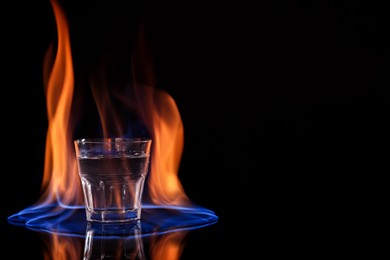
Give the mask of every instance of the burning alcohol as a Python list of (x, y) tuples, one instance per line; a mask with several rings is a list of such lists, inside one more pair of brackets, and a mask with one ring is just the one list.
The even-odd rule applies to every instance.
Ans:
[[(91, 79), (91, 89), (98, 113), (102, 131), (101, 136), (105, 138), (110, 136), (129, 137), (124, 129), (133, 122), (126, 122), (126, 118), (121, 117), (123, 111), (127, 114), (135, 114), (153, 141), (150, 157), (126, 158), (130, 161), (140, 160), (139, 168), (146, 169), (145, 159), (150, 158), (149, 171), (146, 180), (144, 173), (138, 182), (126, 182), (134, 186), (129, 189), (138, 196), (142, 191), (141, 187), (144, 180), (147, 202), (143, 204), (140, 230), (141, 236), (164, 235), (175, 238), (173, 243), (166, 243), (156, 244), (153, 252), (174, 252), (176, 257), (180, 252), (182, 236), (173, 236), (179, 232), (214, 224), (219, 218), (210, 210), (194, 205), (186, 195), (178, 177), (178, 171), (184, 144), (184, 127), (175, 100), (167, 93), (156, 88), (151, 84), (141, 84), (136, 80), (143, 77), (133, 74), (133, 82), (128, 84), (129, 88), (122, 92), (117, 92), (98, 75), (98, 79)], [(56, 0), (51, 0), (58, 31), (57, 49), (50, 47), (45, 58), (44, 77), (48, 124), (46, 143), (44, 174), (42, 182), (42, 195), (35, 204), (9, 217), (10, 223), (49, 233), (51, 237), (50, 245), (53, 249), (53, 258), (57, 260), (61, 253), (70, 250), (62, 238), (66, 236), (73, 237), (78, 236), (85, 238), (87, 227), (82, 185), (77, 170), (77, 158), (74, 151), (73, 140), (78, 135), (75, 131), (83, 122), (77, 121), (84, 110), (81, 102), (73, 102), (75, 82), (68, 24), (64, 10)], [(108, 206), (121, 206), (129, 204), (138, 207), (138, 203), (122, 197), (123, 193), (112, 192), (103, 181), (101, 195), (109, 198)], [(119, 163), (116, 159), (89, 159), (81, 158), (80, 170), (84, 179), (84, 187), (90, 190), (90, 179), (83, 174), (90, 160), (98, 164), (105, 160), (112, 164), (122, 164), (123, 160)], [(135, 67), (138, 61), (142, 65), (129, 71), (135, 74), (150, 69), (144, 54), (135, 52), (130, 63)], [(136, 51), (145, 51), (141, 31)], [(95, 202), (87, 200), (87, 207), (102, 207)], [(149, 75), (154, 73), (144, 73)]]

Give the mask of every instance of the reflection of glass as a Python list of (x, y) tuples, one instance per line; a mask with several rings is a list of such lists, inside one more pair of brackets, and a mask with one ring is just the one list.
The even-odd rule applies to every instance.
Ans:
[(141, 235), (140, 223), (138, 222), (133, 225), (123, 225), (97, 224), (89, 223), (87, 227), (84, 248), (84, 260), (97, 259), (135, 259), (140, 260), (145, 259), (145, 257)]
[(87, 227), (85, 236), (77, 236), (52, 233), (40, 233), (45, 241), (44, 254), (46, 260), (69, 259), (69, 260), (78, 259), (88, 260), (107, 259), (124, 259), (143, 260), (147, 259), (154, 260), (179, 260), (183, 251), (185, 238), (189, 231), (187, 230), (163, 234), (159, 233), (143, 236), (141, 230), (139, 222), (133, 226), (125, 225), (111, 225), (90, 223)]
[(141, 202), (145, 178), (149, 169), (149, 159), (152, 139), (102, 138), (95, 138), (93, 139), (83, 139), (75, 140), (75, 145), (78, 167), (85, 199), (86, 213), (87, 220), (101, 222), (124, 222), (132, 220), (139, 220), (141, 216)]

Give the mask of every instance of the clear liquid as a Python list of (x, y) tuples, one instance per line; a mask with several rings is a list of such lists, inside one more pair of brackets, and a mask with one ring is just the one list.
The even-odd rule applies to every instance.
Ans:
[(140, 214), (142, 194), (145, 178), (148, 171), (149, 161), (149, 157), (144, 156), (130, 157), (108, 157), (78, 158), (78, 164), (87, 212), (87, 219), (91, 218), (95, 220), (105, 221), (114, 220), (117, 218), (124, 219), (140, 219)]

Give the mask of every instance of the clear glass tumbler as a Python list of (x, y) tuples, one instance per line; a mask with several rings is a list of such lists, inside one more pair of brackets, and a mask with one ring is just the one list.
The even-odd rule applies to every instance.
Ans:
[(84, 196), (87, 220), (105, 223), (134, 221), (141, 219), (141, 205), (144, 183), (149, 169), (151, 146), (152, 140), (147, 138), (93, 138), (89, 139), (78, 139), (74, 141), (79, 174), (81, 181)]

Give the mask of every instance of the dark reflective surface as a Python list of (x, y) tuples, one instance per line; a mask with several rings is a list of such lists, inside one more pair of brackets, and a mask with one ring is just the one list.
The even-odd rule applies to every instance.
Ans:
[[(93, 6), (89, 8), (66, 1), (69, 8), (76, 71), (88, 73), (89, 65), (95, 63), (95, 52), (105, 47), (117, 50), (128, 42), (114, 40), (117, 32), (106, 23), (110, 18), (130, 14), (145, 15), (156, 63), (158, 86), (173, 96), (182, 115), (185, 131), (185, 146), (179, 175), (188, 196), (198, 204), (212, 210), (219, 217), (216, 224), (188, 231), (181, 257), (185, 259), (240, 259), (308, 257), (313, 258), (342, 256), (348, 258), (354, 255), (371, 259), (387, 245), (380, 237), (387, 221), (382, 221), (386, 208), (389, 135), (388, 112), (389, 101), (390, 19), (387, 6), (371, 1), (310, 1), (299, 3), (290, 1), (264, 2), (250, 7), (236, 3), (193, 5), (184, 1), (179, 5), (162, 1), (155, 5), (135, 6), (115, 11), (118, 6)], [(3, 61), (1, 115), (3, 136), (1, 164), (2, 170), (0, 245), (3, 253), (12, 255), (14, 259), (44, 259), (43, 254), (54, 255), (57, 247), (47, 246), (45, 236), (54, 241), (50, 233), (37, 231), (9, 223), (7, 218), (34, 203), (41, 195), (40, 187), (42, 179), (47, 125), (42, 75), (42, 61), (46, 50), (57, 34), (50, 4), (45, 1), (17, 1), (3, 7), (8, 16), (3, 16)], [(66, 250), (77, 250), (81, 259), (84, 255), (85, 235), (68, 244)], [(145, 237), (144, 254), (150, 256), (149, 243), (165, 241)], [(120, 252), (126, 252), (126, 246), (122, 247), (119, 240), (112, 244)], [(100, 255), (105, 246), (99, 246), (90, 253)], [(117, 55), (127, 61), (129, 57), (118, 51)], [(96, 27), (103, 28), (102, 34)]]
[[(7, 234), (9, 234), (6, 240), (2, 241), (2, 247), (18, 249), (25, 247), (29, 249), (17, 253), (20, 259), (34, 253), (34, 259), (83, 259), (191, 259), (202, 252), (193, 247), (194, 253), (189, 252), (189, 256), (185, 256), (187, 243), (195, 237), (190, 236), (201, 230), (200, 241), (215, 240), (212, 236), (201, 238), (208, 233), (207, 228), (211, 228), (218, 223), (218, 218), (212, 211), (201, 208), (167, 208), (146, 206), (144, 210), (144, 218), (140, 221), (123, 224), (106, 224), (94, 223), (85, 221), (84, 208), (63, 210), (61, 214), (54, 216), (47, 213), (54, 209), (45, 206), (44, 210), (27, 213), (22, 211), (9, 217), (8, 226), (4, 225)], [(40, 250), (30, 250), (30, 246), (34, 249), (40, 248)], [(208, 248), (204, 246), (202, 250)]]

